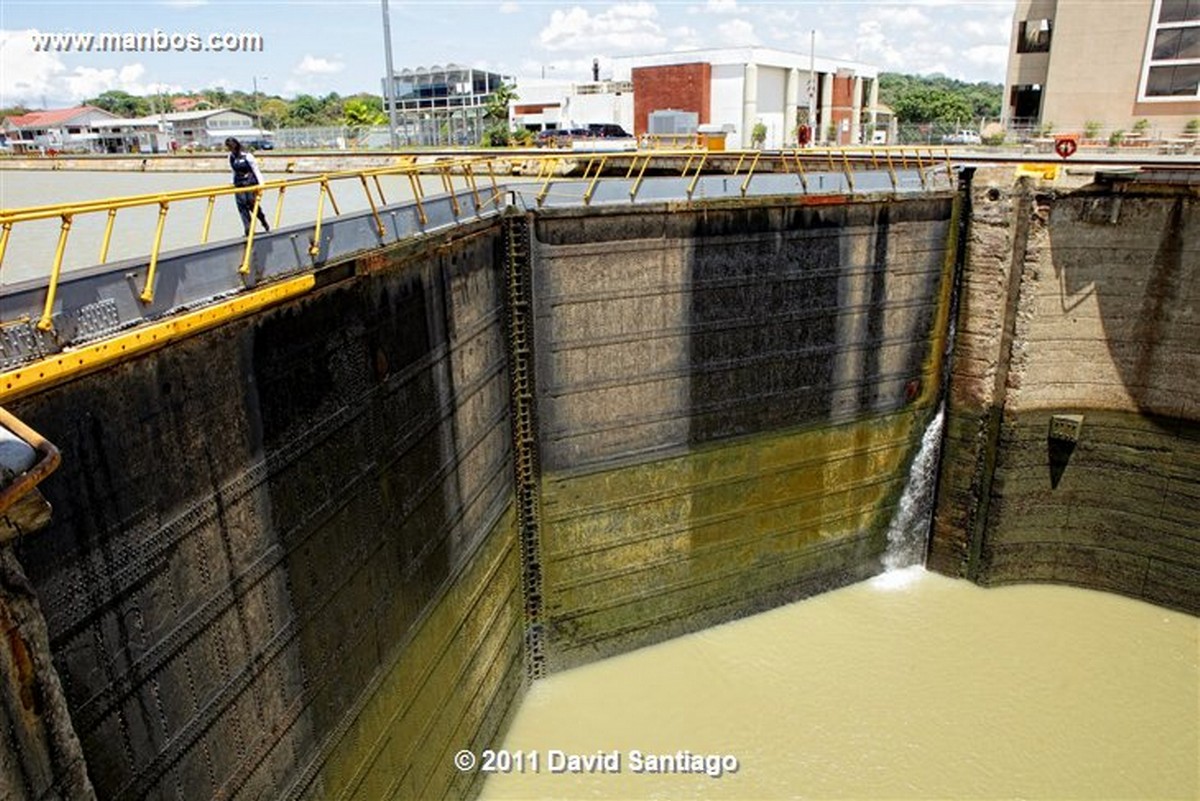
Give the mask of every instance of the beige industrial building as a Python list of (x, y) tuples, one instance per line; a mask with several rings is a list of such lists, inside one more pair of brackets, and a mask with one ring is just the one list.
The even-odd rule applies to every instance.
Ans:
[(1058, 131), (1098, 130), (1102, 132), (1137, 130), (1139, 120), (1144, 136), (1164, 138), (1181, 135), (1191, 119), (1200, 118), (1200, 0), (1017, 0), (1006, 81), (1005, 121), (1010, 128), (1051, 129)]

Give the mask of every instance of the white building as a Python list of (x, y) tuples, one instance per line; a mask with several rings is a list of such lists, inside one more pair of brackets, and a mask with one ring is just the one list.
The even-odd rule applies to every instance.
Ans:
[(219, 149), (226, 138), (233, 137), (243, 141), (266, 138), (270, 134), (256, 124), (252, 115), (231, 109), (215, 109), (158, 114), (126, 119), (114, 118), (98, 122), (95, 126), (104, 148), (109, 152), (167, 152), (173, 144), (180, 148)]
[(3, 122), (4, 132), (15, 152), (59, 151), (70, 152), (102, 152), (102, 147), (94, 125), (117, 118), (114, 114), (93, 106), (81, 106), (72, 108), (33, 112), (7, 117)]
[(577, 82), (548, 79), (521, 79), (516, 88), (518, 99), (510, 106), (511, 122), (514, 128), (523, 128), (536, 131), (552, 129), (584, 128), (593, 123), (614, 123), (629, 131), (633, 131), (633, 87), (629, 81), (603, 81)]
[(727, 143), (730, 147), (750, 147), (754, 128), (759, 122), (767, 129), (763, 147), (774, 148), (796, 145), (798, 125), (809, 125), (815, 142), (834, 144), (870, 142), (877, 123), (879, 68), (865, 63), (757, 47), (743, 47), (686, 51), (617, 58), (611, 64), (614, 79), (629, 82), (634, 92), (633, 132), (639, 136), (647, 132), (650, 113), (667, 110), (696, 113), (700, 125), (733, 128)]

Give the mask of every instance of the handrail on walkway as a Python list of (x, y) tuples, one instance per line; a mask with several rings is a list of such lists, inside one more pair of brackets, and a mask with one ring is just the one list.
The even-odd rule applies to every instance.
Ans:
[[(471, 192), (476, 210), (501, 203), (497, 175), (521, 173), (542, 183), (534, 199), (543, 206), (556, 180), (572, 180), (582, 163), (582, 180), (589, 182), (582, 198), (585, 205), (591, 205), (600, 178), (615, 175), (631, 181), (628, 201), (635, 202), (651, 164), (692, 179), (685, 193), (690, 201), (702, 173), (709, 171), (743, 177), (739, 192), (745, 197), (756, 174), (784, 172), (798, 175), (803, 190), (808, 192), (808, 172), (818, 168), (841, 173), (853, 192), (855, 171), (887, 169), (893, 190), (898, 187), (897, 169), (917, 168), (923, 186), (927, 185), (925, 171), (943, 162), (948, 175), (952, 177), (949, 151), (930, 147), (793, 148), (780, 151), (707, 151), (694, 149), (596, 152), (576, 151), (542, 154), (467, 155), (421, 164), (410, 158), (396, 164), (269, 181), (254, 187), (210, 187), (0, 211), (0, 271), (15, 225), (56, 218), (62, 220), (52, 262), (44, 307), (36, 327), (44, 332), (53, 330), (52, 316), (66, 250), (75, 219), (87, 215), (105, 215), (97, 263), (107, 263), (116, 218), (121, 210), (158, 207), (145, 281), (138, 296), (143, 303), (152, 304), (165, 226), (170, 211), (182, 203), (203, 201), (207, 204), (196, 244), (207, 244), (217, 197), (254, 192), (253, 221), (266, 193), (277, 192), (273, 227), (278, 227), (287, 193), (298, 186), (315, 185), (318, 189), (308, 253), (314, 260), (319, 255), (322, 229), (329, 207), (335, 217), (341, 214), (333, 188), (350, 186), (363, 192), (376, 230), (383, 240), (386, 230), (379, 212), (388, 205), (380, 178), (390, 176), (407, 178), (420, 224), (428, 224), (421, 175), (439, 175), (456, 216), (460, 214), (459, 192)], [(239, 273), (249, 275), (255, 239), (253, 224), (245, 240)], [(481, 191), (480, 182), (486, 178), (490, 185)]]

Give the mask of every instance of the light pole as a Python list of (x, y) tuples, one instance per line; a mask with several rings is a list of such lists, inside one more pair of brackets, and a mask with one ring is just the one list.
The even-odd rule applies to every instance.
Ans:
[(390, 29), (390, 17), (388, 0), (381, 0), (382, 11), (386, 74), (384, 82), (384, 98), (388, 109), (389, 123), (389, 137), (390, 147), (394, 150), (398, 148), (396, 103)]
[(543, 80), (546, 78), (546, 74), (547, 70), (553, 71), (557, 68), (553, 65), (548, 66), (542, 63), (541, 70), (541, 77)]
[[(261, 100), (259, 95), (258, 84), (260, 76), (252, 76), (253, 87), (254, 109), (255, 124), (258, 131), (258, 136), (263, 137), (264, 133), (262, 129), (261, 112)], [(260, 78), (264, 81), (269, 80), (265, 75)]]

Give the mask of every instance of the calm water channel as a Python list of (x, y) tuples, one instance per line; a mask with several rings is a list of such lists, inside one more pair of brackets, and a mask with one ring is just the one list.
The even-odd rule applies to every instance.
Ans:
[[(1196, 799), (1200, 793), (1200, 619), (1113, 595), (1056, 586), (1018, 586), (988, 589), (911, 568), (757, 616), (560, 674), (533, 685), (503, 746), (524, 755), (525, 771), (488, 775), (484, 799), (783, 799)], [(648, 755), (677, 757), (682, 750), (699, 772), (654, 773)], [(582, 756), (604, 755), (598, 767), (583, 767)], [(550, 772), (559, 763), (585, 772)], [(528, 766), (537, 752), (537, 773)]]

